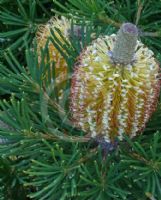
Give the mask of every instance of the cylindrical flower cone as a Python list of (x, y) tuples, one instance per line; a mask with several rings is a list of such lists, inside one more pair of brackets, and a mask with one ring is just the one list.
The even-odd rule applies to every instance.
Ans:
[(128, 23), (123, 24), (117, 35), (113, 34), (109, 36), (105, 36), (97, 39), (91, 45), (86, 48), (80, 56), (75, 68), (75, 70), (72, 78), (71, 93), (71, 103), (70, 107), (72, 116), (71, 117), (75, 126), (79, 128), (94, 137), (103, 138), (108, 142), (113, 142), (117, 138), (122, 141), (124, 133), (133, 138), (138, 133), (142, 132), (146, 124), (157, 106), (157, 101), (161, 85), (159, 77), (159, 66), (152, 51), (146, 47), (141, 42), (137, 40), (138, 33), (135, 25)]
[[(39, 61), (41, 62), (41, 48), (44, 48), (49, 37), (52, 37), (51, 28), (54, 32), (55, 29), (59, 29), (64, 38), (68, 40), (69, 33), (68, 33), (71, 28), (71, 22), (67, 19), (63, 17), (60, 19), (56, 17), (54, 18), (53, 18), (45, 25), (41, 25), (37, 33), (37, 49), (39, 57)], [(58, 92), (58, 96), (61, 97), (62, 91), (64, 89), (67, 77), (67, 64), (65, 60), (58, 50), (50, 40), (48, 46), (49, 56), (50, 62), (54, 62), (55, 64), (55, 77), (56, 85)], [(55, 32), (56, 36), (61, 42), (63, 45), (64, 41), (63, 40), (57, 32)]]

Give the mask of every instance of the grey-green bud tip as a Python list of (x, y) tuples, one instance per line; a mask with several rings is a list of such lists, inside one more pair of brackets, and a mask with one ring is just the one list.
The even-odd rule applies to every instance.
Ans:
[(112, 60), (114, 63), (118, 63), (121, 64), (126, 65), (134, 62), (135, 49), (136, 47), (138, 35), (138, 29), (134, 24), (130, 23), (124, 23), (120, 28), (117, 34), (116, 41), (114, 45), (114, 46), (112, 54)]
[(138, 36), (138, 28), (136, 27), (137, 26), (131, 23), (124, 23), (121, 27), (124, 33), (126, 33), (132, 36)]

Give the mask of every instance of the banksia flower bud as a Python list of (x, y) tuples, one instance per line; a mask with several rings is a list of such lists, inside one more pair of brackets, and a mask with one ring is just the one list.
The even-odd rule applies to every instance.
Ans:
[(157, 101), (159, 94), (161, 84), (159, 78), (159, 66), (154, 57), (153, 52), (146, 47), (139, 41), (137, 40), (138, 34), (138, 30), (136, 26), (130, 23), (124, 23), (121, 27), (117, 35), (113, 34), (109, 36), (105, 36), (97, 39), (89, 46), (88, 46), (80, 56), (75, 68), (75, 70), (72, 78), (71, 93), (71, 103), (70, 107), (72, 115), (71, 117), (75, 126), (88, 133), (90, 133), (91, 137), (98, 138), (103, 138), (108, 142), (114, 142), (116, 138), (123, 139), (123, 135), (124, 133), (132, 137), (143, 130), (146, 124), (157, 105)]
[[(41, 61), (41, 48), (44, 48), (49, 37), (52, 37), (51, 30), (59, 29), (64, 38), (68, 40), (69, 35), (69, 31), (71, 28), (71, 24), (69, 20), (63, 17), (61, 19), (54, 17), (56, 18), (52, 18), (46, 25), (41, 25), (37, 33), (37, 49), (39, 57), (39, 61)], [(62, 91), (63, 87), (64, 89), (66, 78), (67, 80), (67, 64), (64, 58), (63, 57), (51, 41), (49, 40), (48, 48), (49, 54), (49, 61), (52, 62), (54, 61), (55, 65), (55, 73), (56, 83), (58, 91), (58, 95), (61, 95)], [(56, 36), (62, 43), (63, 45), (64, 41), (63, 40), (57, 32), (55, 32)]]

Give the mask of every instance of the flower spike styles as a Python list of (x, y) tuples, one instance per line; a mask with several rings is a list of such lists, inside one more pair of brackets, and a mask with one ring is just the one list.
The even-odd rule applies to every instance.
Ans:
[(114, 142), (117, 137), (121, 141), (123, 138), (123, 133), (133, 137), (144, 129), (147, 122), (156, 108), (161, 84), (159, 77), (159, 66), (156, 60), (155, 60), (153, 52), (142, 44), (137, 38), (138, 34), (137, 27), (130, 23), (124, 23), (121, 27), (117, 35), (113, 34), (109, 36), (104, 36), (97, 39), (89, 46), (86, 48), (80, 56), (78, 64), (76, 64), (74, 73), (72, 78), (71, 95), (71, 103), (70, 107), (72, 115), (72, 119), (75, 126), (88, 133), (90, 133), (91, 137), (98, 138), (98, 137), (103, 138), (108, 142)]
[[(45, 25), (41, 25), (37, 33), (37, 42), (39, 59), (41, 62), (41, 48), (44, 48), (49, 37), (52, 37), (51, 28), (54, 32), (55, 29), (59, 29), (64, 38), (68, 40), (69, 34), (70, 33), (68, 33), (71, 28), (71, 23), (67, 18), (63, 17), (62, 17), (59, 19), (58, 17), (54, 17)], [(62, 91), (65, 85), (65, 81), (67, 77), (67, 64), (65, 60), (61, 54), (51, 41), (49, 41), (48, 47), (50, 62), (53, 62), (54, 60), (55, 66), (55, 72), (56, 82), (58, 89), (58, 94), (60, 98)], [(56, 36), (60, 41), (62, 40), (58, 33), (56, 32), (55, 31)], [(64, 42), (63, 40), (62, 43)]]

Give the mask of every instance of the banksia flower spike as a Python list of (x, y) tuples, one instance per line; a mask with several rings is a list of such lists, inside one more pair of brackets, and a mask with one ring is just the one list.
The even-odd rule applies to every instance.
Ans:
[(122, 141), (124, 133), (132, 137), (141, 132), (144, 128), (151, 115), (154, 111), (157, 105), (157, 101), (159, 94), (161, 84), (159, 78), (159, 66), (156, 60), (155, 60), (153, 52), (142, 44), (138, 39), (138, 30), (136, 26), (130, 23), (124, 23), (118, 32), (117, 36), (114, 34), (96, 39), (93, 43), (84, 50), (79, 59), (75, 67), (75, 70), (72, 78), (71, 93), (71, 103), (70, 107), (72, 115), (71, 117), (75, 126), (88, 133), (90, 133), (91, 137), (98, 138), (102, 138), (108, 142), (114, 142), (116, 138)]
[[(71, 28), (71, 23), (67, 18), (63, 17), (62, 16), (60, 20), (58, 17), (54, 17), (45, 25), (41, 25), (37, 33), (37, 49), (39, 57), (39, 61), (41, 61), (41, 48), (44, 48), (49, 37), (52, 37), (51, 28), (54, 32), (55, 29), (59, 29), (64, 38), (68, 40), (69, 34), (69, 32)], [(54, 60), (55, 66), (55, 75), (58, 92), (59, 97), (60, 97), (62, 93), (62, 89), (64, 88), (66, 79), (67, 79), (67, 64), (65, 60), (58, 50), (50, 40), (48, 46), (48, 47), (50, 62), (53, 62)], [(56, 36), (61, 42), (63, 45), (64, 41), (63, 40), (57, 32), (55, 32)]]

